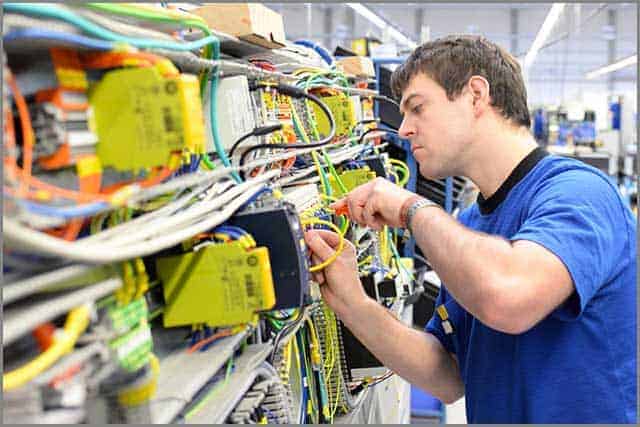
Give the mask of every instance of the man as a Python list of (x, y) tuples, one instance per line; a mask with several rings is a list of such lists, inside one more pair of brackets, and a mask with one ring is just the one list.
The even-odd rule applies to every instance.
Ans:
[[(572, 423), (636, 423), (636, 221), (607, 177), (593, 168), (573, 160), (549, 155), (537, 146), (531, 134), (525, 87), (517, 61), (502, 49), (479, 36), (453, 36), (422, 44), (392, 76), (392, 86), (401, 99), (402, 124), (398, 134), (409, 140), (422, 175), (432, 177), (460, 175), (470, 178), (480, 190), (477, 202), (459, 215), (458, 221), (437, 206), (380, 178), (357, 188), (333, 205), (337, 208), (347, 205), (353, 221), (379, 230), (384, 225), (408, 228), (443, 283), (435, 307), (440, 307), (423, 332), (405, 326), (364, 293), (358, 278), (354, 247), (349, 245), (316, 279), (321, 283), (323, 298), (351, 330), (382, 362), (396, 373), (448, 403), (465, 396), (469, 423)], [(338, 242), (336, 234), (315, 230), (305, 235), (315, 263), (331, 257)]]

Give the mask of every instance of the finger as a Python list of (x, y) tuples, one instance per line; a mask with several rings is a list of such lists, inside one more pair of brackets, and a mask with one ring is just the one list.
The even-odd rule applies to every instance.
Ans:
[[(318, 271), (312, 273), (313, 280), (319, 284), (323, 284), (326, 280), (324, 276), (323, 271)], [(317, 265), (321, 263), (322, 262), (320, 258), (316, 255), (315, 254), (311, 256), (312, 265)]]
[(317, 229), (312, 231), (317, 234), (332, 248), (336, 248), (338, 245), (340, 241), (340, 236), (334, 232), (333, 231)]
[(371, 205), (371, 203), (367, 203), (363, 209), (362, 214), (363, 219), (366, 226), (370, 227), (372, 222), (373, 222), (373, 216), (375, 212), (373, 212)]
[(345, 197), (342, 198), (330, 204), (329, 207), (330, 208), (333, 210), (337, 210), (345, 207), (345, 206), (349, 206), (347, 204), (347, 198)]
[(316, 273), (312, 273), (313, 282), (314, 280), (318, 285), (322, 285), (324, 284), (326, 280), (323, 273), (319, 272), (314, 272)]
[(364, 214), (364, 218), (365, 216), (367, 226), (377, 231), (380, 231), (384, 225), (382, 218), (376, 209), (373, 200), (365, 205)]
[(319, 257), (323, 261), (327, 259), (333, 255), (334, 251), (324, 240), (318, 232), (318, 230), (313, 230), (305, 233), (305, 240), (307, 244), (313, 253)]
[(357, 224), (362, 225), (366, 223), (363, 216), (363, 210), (364, 204), (360, 204), (356, 202), (353, 198), (348, 198), (347, 201), (349, 208), (350, 216), (352, 221), (356, 222)]

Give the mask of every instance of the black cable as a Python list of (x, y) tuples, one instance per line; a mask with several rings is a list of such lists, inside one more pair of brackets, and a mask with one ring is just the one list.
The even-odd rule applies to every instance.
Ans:
[(269, 357), (269, 363), (273, 364), (274, 359), (281, 341), (284, 336), (285, 336), (303, 320), (304, 316), (304, 309), (300, 307), (298, 314), (295, 319), (295, 320), (288, 324), (279, 331), (274, 340), (274, 343), (272, 351)]
[(355, 128), (360, 125), (365, 124), (374, 123), (378, 123), (379, 121), (379, 119), (365, 119), (357, 122), (353, 127)]
[(253, 82), (250, 86), (250, 90), (255, 90), (258, 88), (272, 88), (281, 93), (290, 97), (299, 99), (301, 98), (305, 98), (317, 104), (327, 117), (330, 125), (330, 132), (326, 137), (318, 142), (329, 142), (334, 138), (336, 130), (336, 126), (334, 118), (330, 110), (322, 100), (314, 95), (309, 93), (304, 90), (297, 87), (280, 83), (276, 85), (272, 85), (260, 82)]
[(255, 128), (250, 132), (242, 136), (233, 144), (228, 153), (228, 157), (232, 158), (233, 154), (240, 144), (245, 140), (253, 136), (261, 136), (269, 134), (278, 131), (282, 129), (282, 123), (277, 123), (277, 124), (259, 127)]
[[(242, 167), (246, 159), (250, 153), (259, 149), (271, 148), (272, 149), (298, 149), (322, 147), (329, 144), (335, 136), (336, 126), (334, 118), (330, 110), (325, 103), (315, 96), (297, 87), (283, 84), (271, 85), (265, 83), (253, 82), (250, 86), (250, 90), (255, 90), (259, 88), (273, 88), (285, 95), (295, 98), (305, 98), (317, 104), (322, 110), (328, 119), (330, 126), (330, 130), (329, 134), (319, 141), (314, 143), (304, 144), (261, 144), (253, 145), (243, 153), (240, 159), (239, 166)], [(244, 179), (245, 173), (241, 169), (240, 176)]]
[[(319, 143), (303, 144), (305, 143), (297, 144), (260, 144), (254, 145), (248, 148), (242, 155), (239, 164), (239, 168), (243, 166), (247, 157), (248, 157), (251, 152), (261, 149), (273, 148), (274, 149), (298, 149), (315, 148), (324, 146), (329, 145), (330, 141), (325, 143), (317, 142)], [(242, 178), (244, 179), (244, 171), (241, 170), (240, 173)]]
[(394, 100), (393, 99), (383, 95), (375, 95), (372, 97), (376, 100), (386, 102), (395, 106), (399, 109), (400, 108), (399, 103)]
[(397, 130), (392, 129), (388, 128), (371, 128), (366, 131), (359, 137), (358, 144), (361, 144), (363, 141), (365, 136), (370, 133), (376, 131), (381, 131), (395, 134), (397, 135), (398, 134)]

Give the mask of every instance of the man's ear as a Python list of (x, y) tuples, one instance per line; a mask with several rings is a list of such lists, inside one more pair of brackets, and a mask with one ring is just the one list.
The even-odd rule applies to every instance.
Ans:
[(476, 113), (480, 113), (490, 106), (490, 86), (488, 81), (483, 77), (478, 75), (474, 75), (469, 79), (467, 87), (473, 98), (473, 106)]

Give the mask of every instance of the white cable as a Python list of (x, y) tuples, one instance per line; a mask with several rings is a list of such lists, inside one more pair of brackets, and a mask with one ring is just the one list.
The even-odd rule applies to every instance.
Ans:
[(45, 28), (49, 30), (73, 34), (80, 34), (83, 32), (73, 25), (64, 23), (56, 20), (40, 19), (13, 13), (8, 13), (3, 16), (3, 35), (6, 35), (11, 29), (18, 28)]
[[(225, 221), (239, 208), (253, 196), (254, 192), (248, 190), (232, 201), (221, 211), (209, 214), (206, 219), (182, 229), (145, 241), (123, 247), (109, 247), (109, 252), (101, 245), (83, 246), (52, 237), (46, 234), (29, 229), (13, 219), (4, 218), (4, 236), (6, 242), (28, 248), (37, 253), (42, 253), (66, 258), (72, 261), (97, 264), (117, 262), (149, 255), (180, 243), (185, 240), (210, 229)], [(260, 184), (252, 190), (257, 190)]]
[(3, 306), (23, 297), (40, 291), (58, 283), (69, 280), (87, 273), (95, 269), (95, 266), (79, 265), (72, 265), (49, 272), (30, 277), (25, 279), (6, 284), (2, 288), (2, 300)]
[[(103, 241), (115, 235), (126, 233), (135, 228), (140, 226), (145, 225), (155, 218), (171, 215), (188, 205), (191, 202), (198, 196), (207, 191), (209, 183), (196, 188), (193, 192), (186, 194), (158, 209), (139, 216), (131, 220), (120, 224), (79, 240), (77, 242), (85, 244)], [(231, 180), (227, 184), (232, 185)]]
[(238, 170), (235, 168), (220, 167), (212, 171), (205, 172), (199, 171), (187, 175), (176, 177), (164, 183), (158, 184), (146, 189), (141, 190), (129, 198), (127, 202), (128, 206), (134, 206), (138, 203), (149, 200), (162, 195), (176, 191), (212, 183), (222, 177), (230, 175), (233, 170)]
[[(129, 233), (119, 233), (117, 236), (110, 239), (101, 241), (100, 245), (106, 249), (125, 245), (153, 237), (193, 222), (205, 217), (218, 208), (229, 202), (234, 198), (246, 192), (260, 184), (278, 175), (280, 171), (276, 170), (269, 173), (261, 175), (249, 181), (239, 184), (212, 200), (198, 202), (181, 212), (167, 217), (161, 217), (144, 223), (144, 227), (139, 227), (136, 231)], [(77, 245), (86, 247), (97, 246), (94, 244), (87, 244), (82, 240), (78, 240)]]

